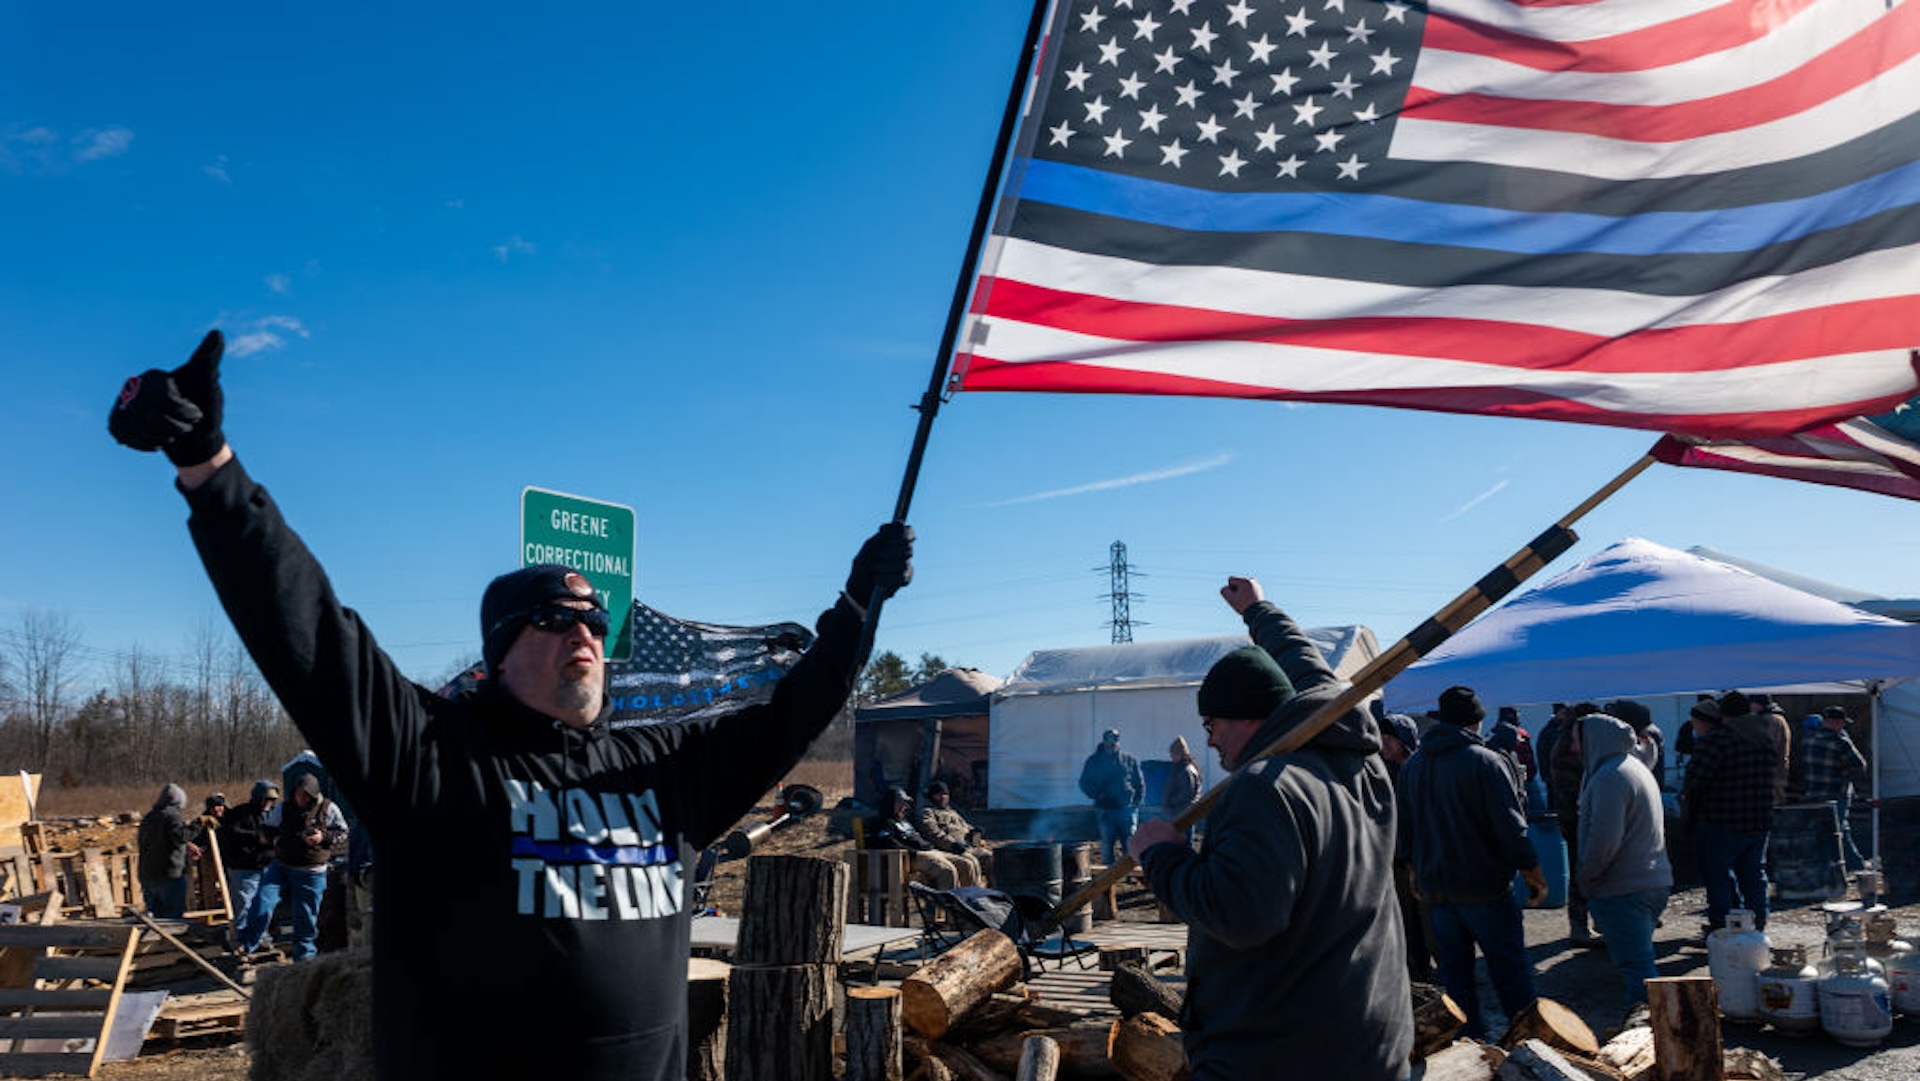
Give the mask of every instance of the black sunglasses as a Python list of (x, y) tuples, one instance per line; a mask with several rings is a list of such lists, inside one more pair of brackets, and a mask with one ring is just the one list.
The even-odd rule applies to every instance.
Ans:
[(589, 634), (596, 638), (605, 639), (610, 629), (610, 615), (599, 608), (577, 608), (561, 605), (550, 605), (535, 610), (528, 616), (528, 625), (543, 632), (559, 634), (565, 633), (577, 624), (583, 626)]

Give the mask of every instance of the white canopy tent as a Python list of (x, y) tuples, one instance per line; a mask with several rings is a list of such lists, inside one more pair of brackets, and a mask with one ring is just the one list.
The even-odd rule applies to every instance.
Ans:
[[(1454, 684), (1471, 685), (1485, 702), (1519, 704), (1637, 697), (1728, 689), (1779, 690), (1814, 684), (1846, 684), (1868, 691), (1920, 673), (1920, 626), (1890, 619), (1783, 584), (1744, 569), (1633, 537), (1614, 544), (1535, 589), (1520, 593), (1482, 616), (1388, 684), (1384, 692), (1389, 709), (1419, 711), (1432, 707), (1441, 691)], [(1885, 709), (1874, 727), (1882, 797), (1920, 793), (1915, 757), (1920, 754), (1920, 695), (1913, 709)]]
[[(1195, 704), (1195, 691), (1210, 666), (1230, 650), (1250, 643), (1246, 635), (1227, 636), (1036, 651), (1028, 656), (991, 698), (989, 749), (989, 807), (1031, 809), (1068, 807), (1087, 803), (1077, 784), (1081, 767), (1107, 727), (1122, 731), (1122, 750), (1140, 759), (1143, 765), (1166, 758), (1174, 737), (1185, 737), (1202, 769), (1204, 785), (1211, 787), (1226, 775), (1208, 749)], [(1363, 626), (1308, 628), (1307, 633), (1339, 676), (1349, 678), (1380, 652), (1374, 634)], [(1156, 804), (1160, 795), (1150, 779), (1145, 804)]]

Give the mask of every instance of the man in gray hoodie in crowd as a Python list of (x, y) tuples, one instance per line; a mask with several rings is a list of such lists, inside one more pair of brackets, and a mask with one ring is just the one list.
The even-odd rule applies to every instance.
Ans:
[(1664, 843), (1664, 810), (1655, 777), (1635, 753), (1638, 738), (1629, 723), (1603, 713), (1591, 713), (1578, 720), (1585, 771), (1580, 795), (1579, 862), (1574, 872), (1587, 899), (1588, 911), (1623, 982), (1623, 1000), (1628, 1007), (1646, 1001), (1645, 980), (1655, 977), (1653, 931), (1667, 904), (1672, 874)]
[(1398, 1081), (1408, 1075), (1413, 1031), (1404, 945), (1390, 867), (1394, 851), (1394, 794), (1380, 752), (1380, 734), (1366, 708), (1351, 708), (1293, 753), (1258, 759), (1261, 751), (1319, 712), (1345, 688), (1314, 645), (1290, 618), (1264, 599), (1257, 581), (1235, 577), (1220, 591), (1259, 644), (1230, 652), (1212, 667), (1197, 694), (1210, 745), (1234, 774), (1211, 807), (1198, 853), (1168, 822), (1156, 818), (1138, 827), (1129, 847), (1159, 899), (1189, 927), (1188, 986), (1181, 1024), (1191, 1078), (1200, 1081), (1291, 1075), (1359, 1081)]

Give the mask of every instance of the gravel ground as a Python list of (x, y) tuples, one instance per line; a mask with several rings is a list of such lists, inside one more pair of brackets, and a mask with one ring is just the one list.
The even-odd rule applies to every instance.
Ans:
[[(1781, 1062), (1789, 1077), (1841, 1081), (1915, 1081), (1920, 1078), (1920, 1017), (1896, 1018), (1892, 1035), (1877, 1049), (1850, 1048), (1823, 1035), (1793, 1038), (1766, 1025), (1724, 1020), (1722, 1034), (1725, 1046), (1754, 1048)], [(1602, 1038), (1621, 1021), (1619, 981), (1604, 949), (1578, 949), (1567, 943), (1568, 924), (1565, 909), (1536, 909), (1526, 913), (1527, 937), (1536, 972), (1538, 993), (1577, 1011)], [(1704, 892), (1693, 888), (1673, 895), (1655, 939), (1657, 964), (1663, 976), (1708, 975), (1708, 954), (1699, 941), (1705, 906)], [(1766, 933), (1773, 945), (1808, 945), (1810, 961), (1819, 957), (1825, 938), (1826, 913), (1815, 903), (1786, 903), (1773, 911)], [(1902, 935), (1920, 940), (1920, 903), (1892, 909)], [(1484, 1004), (1498, 1003), (1483, 975), (1480, 995)]]

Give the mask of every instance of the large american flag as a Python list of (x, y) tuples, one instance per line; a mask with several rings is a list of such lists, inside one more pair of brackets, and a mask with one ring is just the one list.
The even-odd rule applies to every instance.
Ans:
[(1658, 460), (1677, 465), (1736, 471), (1852, 488), (1908, 499), (1920, 499), (1920, 398), (1915, 398), (1884, 414), (1817, 426), (1796, 433), (1745, 440), (1700, 440), (1669, 436), (1657, 443), (1652, 452)]
[(1779, 433), (1888, 409), (1920, 388), (1908, 351), (1920, 338), (1920, 0), (1437, 0), (1430, 4), (1351, 0), (1060, 0), (1050, 22), (951, 389), (1190, 394), (1356, 403), (1618, 425), (1725, 438)]

